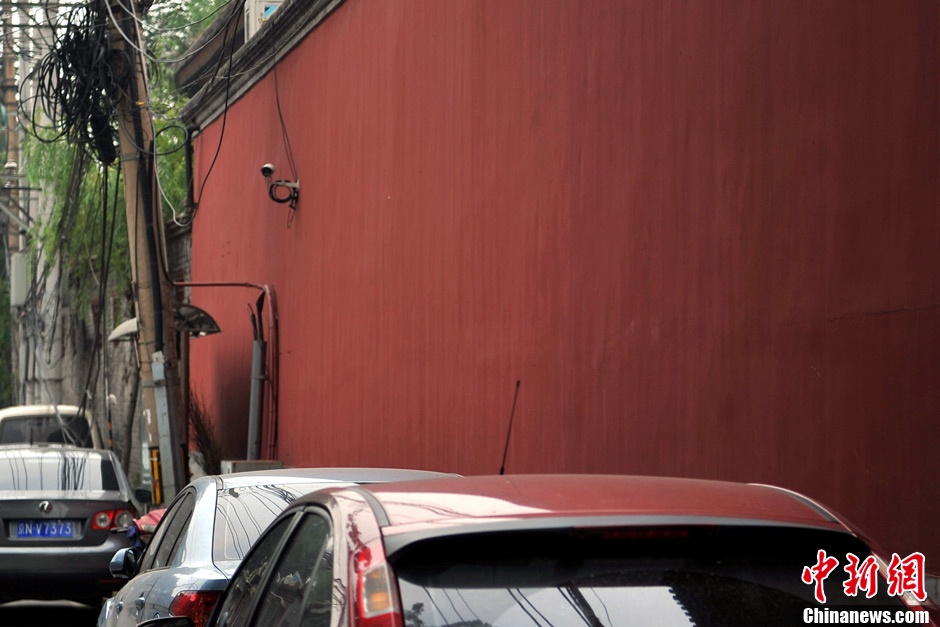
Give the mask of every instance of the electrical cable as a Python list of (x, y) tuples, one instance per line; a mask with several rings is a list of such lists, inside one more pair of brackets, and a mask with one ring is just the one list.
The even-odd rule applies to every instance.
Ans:
[(282, 133), (282, 137), (293, 180), (297, 180), (297, 171), (288, 133), (285, 122), (281, 104), (277, 68), (277, 64), (275, 64), (272, 70), (273, 74), (275, 94), (276, 106), (277, 111)]
[[(28, 99), (21, 100), (19, 108), (29, 122), (25, 129), (41, 141), (54, 141), (64, 138), (87, 149), (94, 154), (99, 162), (106, 165), (114, 162), (117, 156), (117, 135), (112, 122), (113, 103), (112, 98), (121, 91), (121, 85), (126, 82), (127, 75), (115, 75), (115, 68), (128, 66), (126, 52), (112, 47), (109, 24), (100, 11), (105, 2), (74, 6), (51, 25), (55, 36), (50, 52), (40, 60), (35, 69), (36, 93), (33, 97), (40, 106), (27, 110)], [(38, 119), (41, 114), (48, 122)]]
[[(294, 186), (290, 187), (277, 184), (281, 182), (269, 183), (269, 195), (272, 200), (278, 203), (288, 203), (290, 209), (286, 227), (290, 229), (296, 212), (296, 208), (299, 197), (299, 180), (288, 133), (281, 105), (277, 68), (277, 62), (272, 68), (277, 113), (281, 128), (282, 138), (289, 165)], [(288, 196), (280, 196), (274, 189), (288, 189)]]
[(111, 260), (115, 235), (117, 204), (117, 186), (119, 182), (119, 177), (115, 179), (114, 205), (111, 210), (114, 217), (110, 221), (110, 234), (108, 227), (108, 168), (104, 168), (99, 188), (99, 196), (101, 200), (101, 223), (100, 258), (101, 268), (98, 289), (98, 297), (100, 305), (96, 313), (94, 322), (95, 336), (93, 344), (93, 350), (85, 383), (82, 406), (84, 408), (84, 400), (92, 393), (92, 374), (97, 372), (96, 362), (100, 361), (103, 348), (104, 324), (104, 306), (110, 273)]
[[(230, 78), (226, 78), (224, 106), (219, 137), (215, 152), (200, 186), (199, 196), (195, 199), (190, 210), (189, 225), (194, 220), (206, 185), (220, 154), (225, 134), (231, 82)], [(235, 29), (232, 29), (232, 39), (229, 43), (227, 36), (230, 23), (226, 23), (224, 30), (227, 35), (223, 38), (222, 51), (219, 61), (218, 69), (222, 67), (226, 46), (230, 47), (228, 55), (228, 70), (230, 76), (234, 57), (234, 35)], [(209, 86), (214, 84), (218, 74), (218, 70), (210, 81)]]
[[(121, 35), (132, 49), (151, 62), (169, 65), (179, 63), (195, 56), (202, 50), (213, 42), (213, 38), (209, 38), (206, 42), (194, 48), (188, 49), (184, 55), (173, 58), (159, 58), (148, 52), (146, 48), (128, 38), (120, 28)], [(149, 29), (156, 34), (178, 31), (186, 32), (187, 29), (199, 24), (221, 12), (229, 5), (235, 2), (243, 4), (245, 0), (229, 0), (206, 16), (200, 19), (181, 26), (168, 29), (154, 28)], [(137, 22), (139, 31), (143, 32), (148, 30), (148, 26), (143, 19), (121, 5), (122, 9)], [(109, 4), (107, 4), (109, 16), (114, 24), (119, 24)], [(238, 14), (237, 9), (232, 14)]]
[[(30, 41), (45, 41), (49, 32), (50, 51), (27, 77), (37, 86), (35, 94), (21, 99), (18, 114), (31, 135), (44, 142), (66, 138), (76, 144), (81, 152), (104, 164), (112, 163), (117, 154), (118, 132), (110, 115), (116, 101), (128, 97), (125, 88), (133, 50), (141, 53), (143, 57), (162, 64), (169, 62), (145, 53), (143, 44), (131, 41), (118, 29), (128, 46), (115, 46), (111, 20), (120, 17), (144, 22), (121, 5), (112, 11), (109, 5), (106, 16), (98, 3), (74, 7), (49, 21), (49, 29), (27, 34)], [(232, 81), (237, 22), (241, 15), (234, 9), (217, 36), (222, 36), (222, 54), (209, 82), (210, 86), (225, 79), (225, 102), (227, 111)], [(131, 142), (143, 156), (150, 155), (151, 159), (142, 169), (156, 178), (156, 186), (173, 211), (175, 222), (177, 213), (156, 175), (155, 144), (140, 146), (142, 139), (131, 138)], [(201, 198), (220, 153), (225, 136), (226, 120), (224, 116), (214, 157), (199, 187)], [(75, 212), (69, 208), (59, 216), (59, 233), (70, 232), (63, 229), (75, 219)], [(37, 316), (33, 329), (34, 347), (38, 348), (43, 325)], [(33, 302), (49, 303), (57, 312), (60, 292), (57, 286), (52, 302), (42, 299)], [(109, 267), (103, 265), (99, 285), (103, 290), (109, 273)], [(198, 198), (192, 204), (188, 224), (192, 223), (198, 208)], [(286, 149), (291, 151), (282, 113), (281, 120)], [(102, 264), (110, 265), (111, 249), (106, 255), (102, 251)], [(233, 0), (225, 6), (243, 7), (244, 0)], [(186, 52), (189, 57), (211, 42), (211, 38), (199, 48)], [(47, 289), (44, 284), (33, 290), (41, 295)], [(142, 254), (132, 241), (132, 256)], [(292, 154), (288, 154), (292, 171), (296, 172)], [(102, 216), (102, 235), (106, 226), (107, 216)], [(128, 68), (118, 75), (114, 67)], [(161, 268), (168, 274), (165, 258)], [(276, 435), (268, 446), (276, 446)], [(161, 249), (165, 253), (165, 243), (161, 242)], [(154, 140), (163, 130), (153, 135)], [(112, 234), (115, 221), (111, 221)]]
[[(92, 148), (97, 160), (104, 164), (111, 164), (116, 157), (117, 132), (113, 120), (114, 102), (123, 94), (134, 51), (156, 64), (169, 65), (190, 58), (212, 43), (214, 36), (177, 58), (159, 58), (147, 52), (143, 43), (127, 36), (122, 28), (114, 28), (123, 15), (139, 24), (145, 24), (140, 17), (119, 2), (116, 14), (110, 3), (102, 1), (71, 5), (64, 12), (57, 14), (46, 13), (46, 24), (40, 24), (34, 15), (29, 18), (44, 28), (26, 30), (30, 40), (50, 50), (25, 77), (36, 83), (36, 94), (21, 99), (18, 105), (18, 114), (26, 131), (41, 141), (48, 142), (64, 139)], [(234, 48), (234, 28), (245, 0), (229, 0), (204, 17), (172, 29), (155, 29), (155, 33), (180, 32), (182, 42), (189, 29), (232, 6), (231, 13), (221, 33), (226, 41), (222, 48)], [(115, 46), (115, 32), (123, 39), (122, 46)], [(114, 68), (126, 68), (117, 75)], [(43, 31), (51, 33), (47, 42)]]

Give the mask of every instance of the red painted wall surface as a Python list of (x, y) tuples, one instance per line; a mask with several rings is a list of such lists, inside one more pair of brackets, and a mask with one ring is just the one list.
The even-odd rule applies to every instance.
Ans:
[[(289, 229), (287, 207), (270, 201), (258, 167), (272, 161), (290, 179), (272, 73), (228, 109), (196, 141), (197, 180), (202, 180), (218, 150), (193, 229), (193, 279), (268, 283), (277, 289), (281, 335), (278, 458), (289, 465), (378, 465), (494, 474), (500, 469), (516, 381), (521, 381), (506, 472), (569, 471), (677, 475), (775, 483), (809, 494), (841, 510), (895, 552), (924, 551), (929, 565), (940, 563), (938, 429), (940, 410), (940, 42), (940, 5), (932, 1), (880, 2), (787, 0), (763, 2), (597, 0), (585, 3), (540, 0), (367, 2), (348, 0), (276, 69), (280, 102), (301, 183), (301, 200)], [(192, 342), (192, 383), (217, 418), (229, 457), (244, 456), (250, 355), (249, 290), (208, 289), (194, 292), (193, 301), (216, 316), (225, 332)]]

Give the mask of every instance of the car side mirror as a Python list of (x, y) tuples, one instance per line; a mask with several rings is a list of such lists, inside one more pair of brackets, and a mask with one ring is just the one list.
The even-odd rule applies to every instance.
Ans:
[(137, 488), (134, 493), (136, 500), (143, 505), (147, 505), (152, 504), (153, 500), (152, 494), (151, 490), (144, 488)]
[(137, 627), (194, 627), (194, 624), (191, 618), (186, 616), (169, 616), (167, 617), (155, 618), (137, 624)]
[(131, 548), (122, 548), (115, 553), (110, 562), (110, 571), (113, 576), (120, 579), (129, 579), (133, 577), (137, 574), (138, 566), (138, 553), (137, 549)]

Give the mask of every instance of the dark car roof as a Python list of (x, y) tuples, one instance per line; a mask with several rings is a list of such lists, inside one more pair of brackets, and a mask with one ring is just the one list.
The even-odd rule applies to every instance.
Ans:
[[(512, 521), (536, 526), (538, 520), (584, 518), (635, 519), (636, 524), (660, 524), (683, 521), (713, 522), (720, 520), (766, 524), (788, 524), (844, 530), (849, 529), (836, 515), (804, 496), (772, 486), (695, 479), (612, 475), (517, 475), (470, 477), (424, 481), (416, 483), (389, 483), (366, 486), (356, 490), (369, 492), (371, 501), (380, 506), (384, 534), (406, 533), (426, 529), (443, 529), (485, 523), (491, 525)], [(304, 498), (316, 501), (315, 494)]]

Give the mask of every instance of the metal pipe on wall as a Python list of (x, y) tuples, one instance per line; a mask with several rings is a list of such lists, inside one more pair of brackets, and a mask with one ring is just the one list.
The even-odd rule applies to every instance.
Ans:
[(263, 386), (265, 379), (263, 368), (264, 358), (266, 351), (266, 345), (264, 339), (257, 336), (253, 343), (253, 347), (251, 367), (251, 378), (249, 402), (248, 439), (247, 452), (247, 460), (260, 460), (262, 427), (261, 418), (263, 394)]

